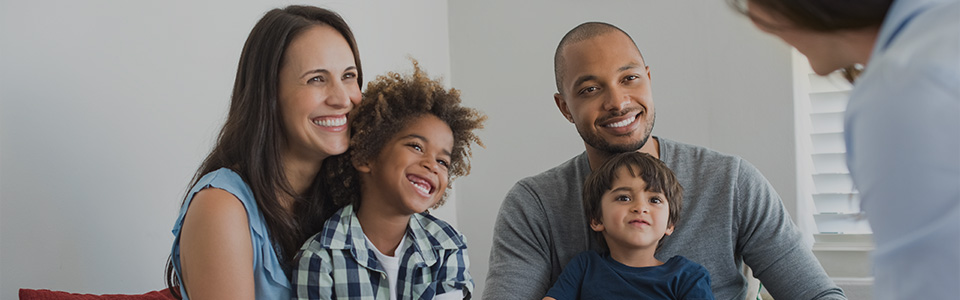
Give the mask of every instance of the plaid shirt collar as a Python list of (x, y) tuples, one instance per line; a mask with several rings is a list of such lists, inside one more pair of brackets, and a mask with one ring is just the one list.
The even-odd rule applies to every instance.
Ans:
[[(323, 247), (333, 250), (345, 250), (349, 249), (351, 254), (359, 265), (376, 271), (384, 272), (377, 259), (372, 255), (374, 250), (369, 248), (359, 221), (351, 204), (343, 208), (330, 219), (324, 229), (324, 233), (319, 241)], [(437, 250), (448, 249), (453, 250), (466, 248), (466, 244), (460, 236), (450, 228), (445, 228), (434, 222), (435, 218), (427, 213), (420, 213), (411, 215), (407, 228), (406, 235), (416, 253), (412, 260), (418, 267), (434, 265), (438, 261)], [(335, 222), (336, 226), (328, 226)]]

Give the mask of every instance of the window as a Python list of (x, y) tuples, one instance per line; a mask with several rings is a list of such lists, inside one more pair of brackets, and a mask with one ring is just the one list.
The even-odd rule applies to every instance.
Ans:
[(845, 290), (848, 296), (862, 295), (869, 299), (872, 280), (870, 269), (869, 252), (873, 250), (872, 233), (865, 217), (860, 210), (859, 195), (853, 186), (845, 160), (845, 146), (843, 136), (843, 116), (852, 87), (838, 71), (825, 77), (816, 75), (803, 55), (794, 50), (793, 59), (795, 94), (795, 110), (798, 182), (798, 224), (804, 231), (813, 235), (813, 250), (830, 277)]

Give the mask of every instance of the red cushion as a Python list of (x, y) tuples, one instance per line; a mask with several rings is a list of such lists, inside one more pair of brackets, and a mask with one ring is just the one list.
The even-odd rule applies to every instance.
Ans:
[(134, 295), (116, 294), (92, 295), (94, 294), (78, 294), (59, 291), (54, 291), (43, 289), (19, 289), (19, 296), (20, 300), (168, 300), (175, 299), (167, 288), (159, 291), (153, 291), (143, 294)]

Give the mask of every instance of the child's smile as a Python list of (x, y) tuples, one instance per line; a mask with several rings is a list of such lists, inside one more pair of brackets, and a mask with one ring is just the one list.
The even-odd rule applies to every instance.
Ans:
[(412, 174), (407, 176), (407, 178), (410, 182), (417, 190), (423, 197), (428, 197), (435, 191), (433, 187), (434, 186), (428, 179)]
[[(357, 168), (361, 174), (363, 190), (363, 205), (381, 209), (390, 214), (407, 215), (423, 212), (435, 205), (443, 196), (449, 180), (448, 170), (453, 146), (453, 133), (447, 124), (434, 115), (427, 114), (415, 118), (386, 143), (378, 156), (370, 162), (358, 164)], [(364, 203), (369, 201), (374, 203)]]

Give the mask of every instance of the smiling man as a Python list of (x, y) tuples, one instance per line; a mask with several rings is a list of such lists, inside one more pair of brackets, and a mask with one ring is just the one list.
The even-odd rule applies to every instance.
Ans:
[(706, 267), (712, 279), (712, 289), (717, 299), (745, 299), (747, 279), (739, 272), (743, 263), (748, 264), (775, 299), (845, 299), (840, 289), (829, 279), (809, 248), (802, 243), (800, 233), (790, 219), (776, 192), (756, 168), (741, 158), (651, 135), (655, 119), (655, 111), (651, 89), (651, 73), (634, 41), (623, 31), (611, 24), (591, 22), (579, 25), (564, 36), (555, 53), (555, 70), (558, 92), (554, 96), (556, 105), (565, 118), (575, 126), (585, 144), (585, 152), (543, 173), (520, 180), (508, 193), (502, 205), (495, 225), (485, 299), (540, 299), (557, 279), (564, 265), (582, 250), (601, 250), (596, 242), (589, 238), (581, 198), (584, 181), (591, 171), (617, 153), (639, 151), (657, 157), (673, 170), (684, 189), (685, 201), (677, 230), (663, 240), (663, 246), (656, 256), (661, 261), (679, 254)]

